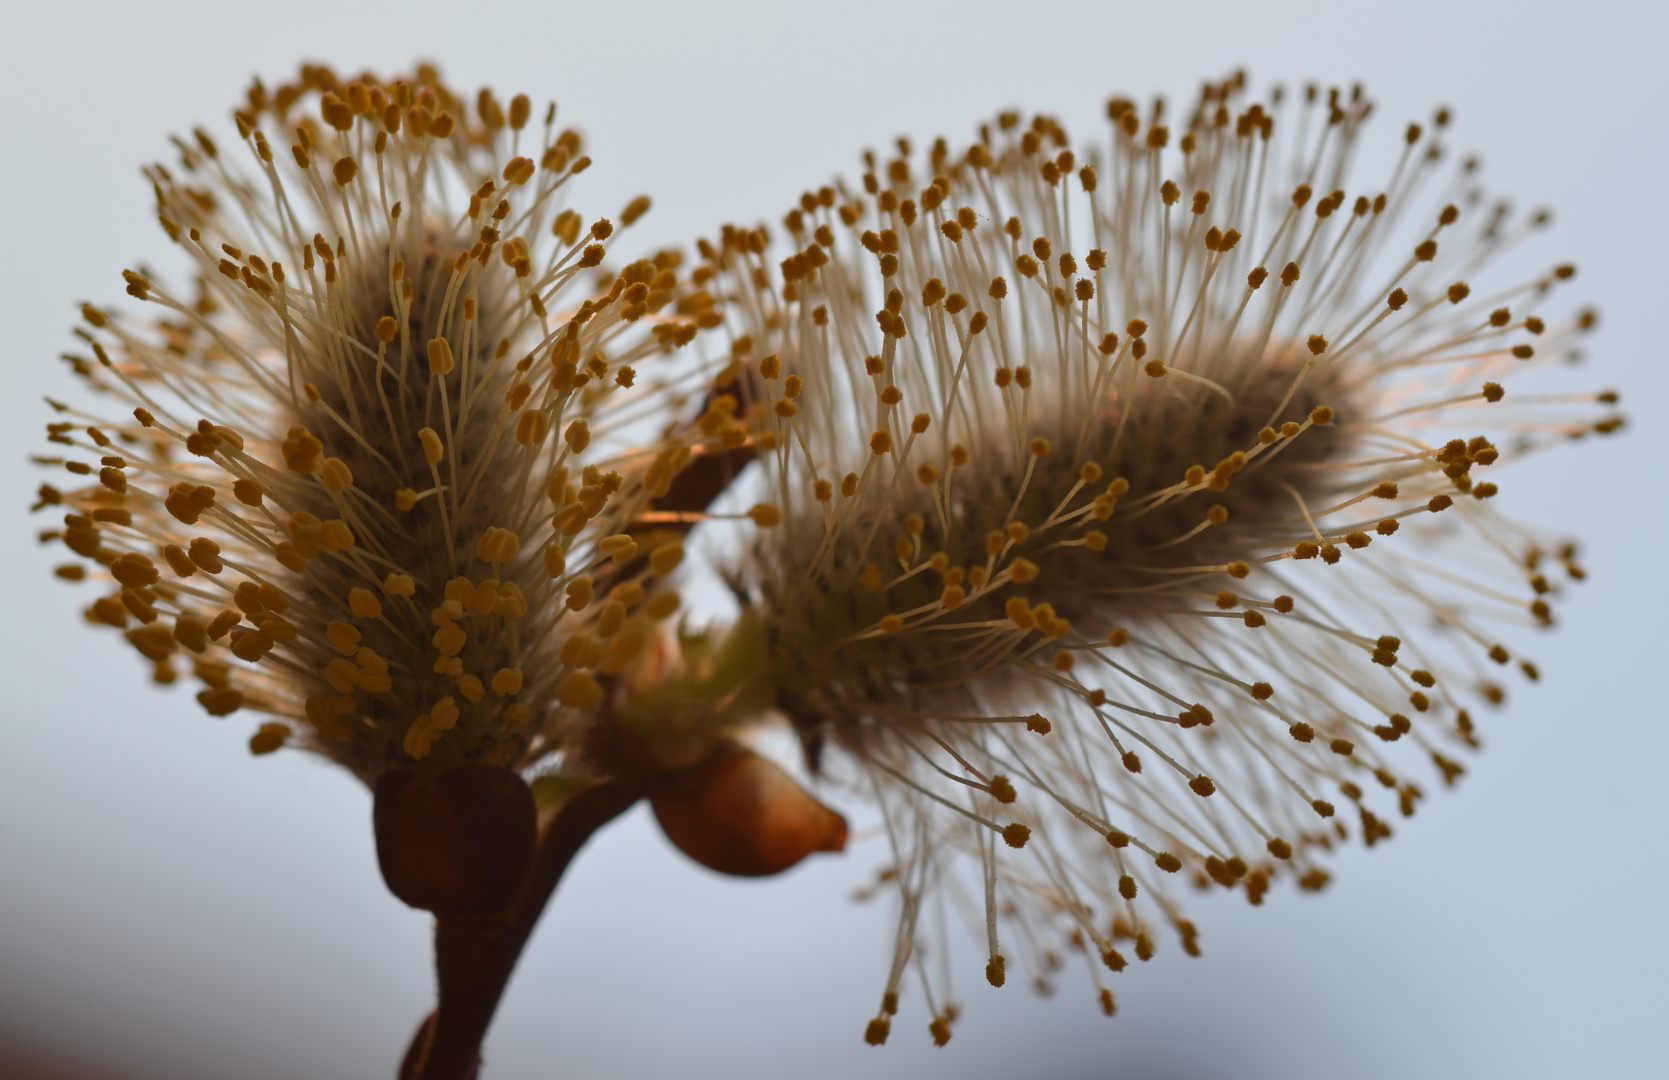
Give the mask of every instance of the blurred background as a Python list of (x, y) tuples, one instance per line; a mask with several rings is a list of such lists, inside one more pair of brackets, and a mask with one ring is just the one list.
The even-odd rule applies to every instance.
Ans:
[(676, 854), (640, 809), (602, 833), (577, 861), (525, 956), (487, 1043), (487, 1080), (795, 1075), (1198, 1078), (1659, 1076), (1669, 937), (1660, 779), (1669, 741), (1662, 718), (1663, 560), (1649, 539), (1664, 524), (1666, 217), (1656, 203), (1669, 177), (1658, 78), (1669, 19), (1648, 3), (1148, 3), (680, 3), (494, 5), (19, 3), (0, 37), (0, 326), (8, 422), (0, 430), (0, 517), (8, 616), (0, 626), (0, 1077), (49, 1079), (388, 1077), (432, 994), (427, 917), (390, 897), (376, 872), (365, 790), (302, 754), (250, 757), (247, 724), (207, 719), (183, 687), (159, 692), (115, 634), (89, 632), (23, 512), (40, 477), (23, 459), (42, 448), (43, 394), (68, 392), (60, 353), (79, 300), (118, 298), (121, 268), (166, 253), (138, 165), (173, 156), (165, 138), (201, 122), (229, 143), (229, 110), (253, 73), (275, 84), (305, 59), (392, 72), (433, 57), (454, 86), (555, 98), (597, 159), (575, 202), (595, 217), (647, 189), (656, 204), (629, 244), (687, 243), (725, 221), (778, 220), (791, 201), (899, 133), (966, 143), (979, 120), (1008, 105), (1056, 113), (1079, 139), (1102, 133), (1101, 104), (1113, 91), (1186, 103), (1202, 80), (1245, 65), (1256, 85), (1363, 82), (1381, 104), (1367, 141), (1382, 159), (1405, 122), (1454, 106), (1453, 149), (1480, 153), (1492, 188), (1557, 210), (1557, 227), (1521, 255), (1524, 268), (1572, 258), (1605, 320), (1567, 386), (1620, 388), (1633, 424), (1621, 439), (1584, 441), (1511, 473), (1501, 501), (1523, 518), (1583, 536), (1591, 579), (1562, 606), (1562, 628), (1529, 643), (1545, 677), (1483, 723), (1487, 748), (1456, 792), (1437, 791), (1387, 846), (1344, 853), (1323, 896), (1277, 891), (1260, 910), (1229, 894), (1193, 901), (1206, 957), (1189, 961), (1173, 948), (1117, 981), (1120, 1015), (1102, 1019), (1083, 976), (1067, 974), (1054, 1001), (985, 986), (971, 945), (956, 958), (964, 1018), (948, 1048), (932, 1048), (919, 998), (908, 1000), (885, 1049), (860, 1041), (885, 976), (892, 913), (849, 899), (883, 855), (874, 843), (761, 883), (721, 879)]

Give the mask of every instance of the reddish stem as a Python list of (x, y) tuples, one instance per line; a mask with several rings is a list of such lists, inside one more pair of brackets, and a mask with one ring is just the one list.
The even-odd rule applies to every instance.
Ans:
[(435, 944), (438, 991), (438, 1006), (419, 1027), (401, 1065), (399, 1080), (473, 1080), (480, 1067), (480, 1047), (502, 994), (532, 931), (574, 855), (596, 831), (631, 807), (646, 793), (642, 777), (629, 775), (606, 780), (573, 797), (557, 814), (542, 835), (528, 879), (516, 901), (506, 911), (485, 916), (443, 915), (436, 918)]

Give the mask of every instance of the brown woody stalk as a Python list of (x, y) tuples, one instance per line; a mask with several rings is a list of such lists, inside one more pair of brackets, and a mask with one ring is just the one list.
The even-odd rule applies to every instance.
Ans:
[(488, 915), (449, 915), (437, 917), (435, 939), (438, 1004), (417, 1029), (402, 1063), (399, 1080), (470, 1080), (476, 1076), (481, 1062), (480, 1047), (501, 996), (532, 931), (574, 856), (593, 834), (635, 804), (648, 791), (645, 778), (632, 772), (602, 782), (573, 797), (557, 814), (541, 836), (530, 875), (518, 898), (505, 911)]

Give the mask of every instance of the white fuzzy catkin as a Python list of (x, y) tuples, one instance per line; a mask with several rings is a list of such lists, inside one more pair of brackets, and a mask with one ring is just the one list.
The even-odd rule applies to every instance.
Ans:
[(560, 749), (565, 716), (594, 707), (603, 695), (595, 671), (617, 670), (652, 638), (647, 628), (678, 606), (643, 561), (618, 567), (619, 537), (675, 464), (609, 433), (626, 409), (655, 409), (664, 392), (636, 382), (636, 370), (718, 322), (678, 279), (679, 254), (667, 251), (605, 274), (603, 242), (648, 210), (647, 197), (588, 225), (562, 202), (587, 164), (577, 131), (556, 129), (554, 103), (538, 119), (524, 94), (504, 104), (485, 89), (468, 105), (426, 67), (405, 78), (343, 77), (310, 65), (272, 92), (257, 81), (237, 116), (239, 145), (222, 149), (206, 131), (178, 142), (178, 167), (151, 166), (159, 222), (196, 271), (194, 297), (134, 270), (124, 275), (143, 312), (85, 305), (79, 335), (92, 354), (68, 357), (100, 405), (87, 409), (56, 401), (49, 465), (95, 483), (65, 491), (43, 484), (38, 505), (68, 511), (55, 537), (92, 564), (60, 567), (60, 576), (107, 583), (88, 619), (121, 629), (165, 684), (189, 670), (204, 686), (197, 698), (212, 715), (261, 714), (250, 748), (265, 754), (292, 740), (345, 764), (369, 782), (387, 768), (424, 759), (431, 770), (470, 760), (524, 767)]
[(1568, 265), (1504, 286), (1486, 284), (1489, 262), (1543, 219), (1489, 207), (1473, 163), (1446, 164), (1447, 114), (1408, 129), (1393, 173), (1346, 190), (1370, 104), (1356, 90), (1252, 101), (1240, 77), (1209, 85), (1174, 131), (1127, 100), (1109, 102), (1110, 141), (1080, 157), (1054, 120), (1005, 113), (956, 154), (942, 141), (867, 160), (861, 190), (837, 183), (806, 194), (784, 220), (786, 250), (762, 228), (727, 227), (696, 274), (724, 302), (738, 361), (709, 409), (746, 418), (761, 469), (747, 497), (758, 532), (726, 572), (770, 655), (761, 668), (813, 765), (876, 799), (896, 858), (883, 879), (901, 901), (894, 961), (868, 1039), (885, 1039), (905, 973), (918, 971), (938, 1043), (953, 1015), (918, 962), (929, 892), (950, 887), (982, 913), (992, 983), (1004, 983), (1015, 951), (1034, 985), (1048, 987), (1067, 945), (1084, 949), (1102, 1008), (1114, 1011), (1104, 972), (1152, 955), (1167, 926), (1193, 955), (1198, 933), (1177, 902), (1176, 878), (1240, 889), (1256, 904), (1279, 877), (1319, 890), (1324, 853), (1354, 833), (1371, 846), (1422, 798), (1421, 761), (1452, 782), (1479, 702), (1501, 702), (1495, 667), (1512, 659), (1490, 625), (1551, 623), (1552, 568), (1580, 578), (1572, 547), (1547, 546), (1489, 504), (1506, 460), (1621, 421), (1591, 412), (1615, 394), (1516, 397), (1503, 385), (1520, 371), (1565, 357), (1592, 314), (1543, 315)]

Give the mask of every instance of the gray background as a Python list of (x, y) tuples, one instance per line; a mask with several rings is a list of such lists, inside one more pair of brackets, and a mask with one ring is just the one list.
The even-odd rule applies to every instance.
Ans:
[(1643, 3), (1111, 4), (545, 4), (511, 15), (503, 4), (27, 4), (12, 0), (0, 36), (0, 323), (6, 414), (0, 458), (5, 617), (0, 626), (0, 1074), (23, 1075), (25, 1057), (102, 1077), (385, 1077), (430, 998), (425, 917), (391, 899), (375, 872), (365, 791), (300, 754), (250, 759), (246, 723), (208, 720), (181, 689), (158, 693), (114, 635), (89, 633), (20, 512), (41, 477), (19, 462), (41, 448), (42, 396), (70, 385), (58, 361), (78, 299), (119, 297), (119, 268), (166, 251), (136, 166), (169, 153), (164, 136), (205, 121), (226, 132), (228, 107), (253, 72), (278, 82), (304, 57), (389, 71), (435, 56), (453, 84), (557, 98), (598, 159), (577, 202), (602, 214), (647, 188), (657, 201), (634, 241), (684, 242), (726, 220), (777, 219), (793, 198), (899, 132), (966, 141), (976, 121), (1009, 104), (1056, 112), (1083, 138), (1109, 92), (1187, 98), (1199, 80), (1247, 64), (1256, 80), (1365, 82), (1382, 105), (1373, 132), (1382, 144), (1441, 101), (1457, 107), (1456, 147), (1480, 150), (1496, 188), (1558, 209), (1558, 229), (1525, 256), (1538, 265), (1569, 256), (1606, 318), (1571, 386), (1620, 386), (1634, 425), (1623, 439), (1578, 445), (1509, 475), (1503, 501), (1523, 517), (1583, 534), (1593, 578), (1565, 607), (1562, 629), (1534, 644), (1546, 678), (1483, 728), (1488, 744), (1458, 794), (1438, 793), (1389, 845), (1340, 858), (1336, 884), (1321, 898), (1278, 891), (1261, 910), (1229, 897), (1195, 903), (1207, 957), (1188, 962), (1173, 949), (1118, 980), (1120, 1016), (1101, 1019), (1079, 974), (1051, 1002), (982, 986), (972, 948), (959, 958), (965, 1017), (948, 1049), (933, 1050), (913, 1000), (882, 1051), (859, 1040), (883, 979), (890, 913), (846, 898), (880, 854), (874, 844), (760, 884), (717, 879), (671, 851), (641, 810), (611, 828), (580, 858), (526, 956), (488, 1043), (489, 1077), (946, 1076), (1313, 1077), (1660, 1076), (1666, 951), (1662, 691), (1665, 226), (1664, 17)]

